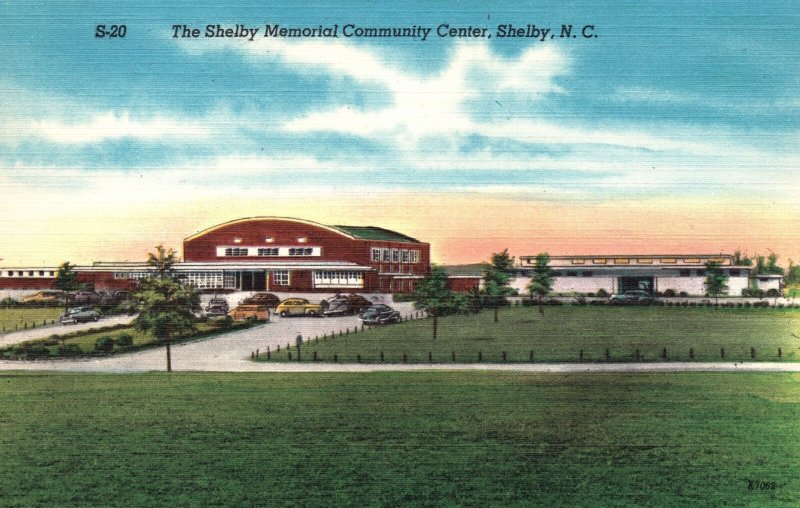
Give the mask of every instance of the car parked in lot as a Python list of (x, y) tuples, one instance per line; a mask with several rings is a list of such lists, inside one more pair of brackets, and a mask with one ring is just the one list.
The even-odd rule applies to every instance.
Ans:
[(217, 319), (226, 317), (228, 315), (229, 309), (220, 305), (212, 305), (205, 308), (204, 315), (207, 319)]
[(55, 303), (62, 302), (65, 294), (63, 291), (53, 290), (45, 290), (44, 291), (40, 291), (25, 296), (21, 298), (21, 302), (26, 303)]
[(225, 298), (215, 297), (209, 301), (206, 307), (206, 312), (213, 308), (218, 307), (224, 310), (223, 314), (226, 314), (230, 310), (228, 302)]
[(322, 304), (310, 303), (307, 299), (297, 298), (290, 298), (283, 301), (276, 307), (276, 311), (281, 317), (296, 316), (322, 316), (324, 309)]
[(364, 297), (357, 294), (353, 293), (348, 295), (338, 294), (327, 300), (328, 306), (324, 311), (325, 316), (361, 314), (373, 304)]
[(235, 320), (246, 320), (261, 321), (269, 321), (270, 317), (270, 313), (268, 307), (265, 305), (249, 304), (241, 304), (228, 313), (228, 316)]
[(269, 308), (276, 308), (280, 303), (280, 299), (275, 295), (271, 293), (257, 293), (242, 300), (241, 304), (256, 305), (265, 305)]
[(381, 304), (371, 305), (361, 316), (362, 323), (366, 325), (385, 324), (397, 322), (400, 320), (400, 314), (396, 311), (387, 305)]
[(77, 307), (70, 309), (59, 318), (60, 323), (65, 325), (70, 324), (93, 321), (95, 322), (99, 320), (100, 315), (96, 310), (90, 307)]
[(654, 303), (654, 298), (648, 292), (641, 290), (629, 290), (622, 293), (614, 294), (609, 299), (609, 304), (619, 304), (642, 305), (648, 305)]

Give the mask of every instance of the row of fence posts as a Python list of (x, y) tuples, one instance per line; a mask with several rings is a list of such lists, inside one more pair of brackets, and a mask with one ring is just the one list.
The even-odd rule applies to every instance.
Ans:
[[(34, 330), (38, 326), (47, 326), (48, 320), (43, 320), (41, 325), (37, 325), (35, 321), (30, 324), (26, 322), (22, 324), (22, 329), (24, 330), (29, 328)], [(1, 332), (12, 331), (10, 327), (8, 328), (4, 325)], [(18, 323), (14, 325), (14, 331), (20, 330), (20, 324)], [(55, 324), (55, 320), (51, 319), (49, 324), (53, 325)]]
[[(302, 342), (302, 336), (298, 335), (297, 340), (297, 353), (296, 360), (301, 362), (300, 349)], [(500, 355), (501, 362), (507, 362), (509, 357), (507, 351), (502, 351)], [(669, 359), (667, 348), (662, 348), (660, 356), (663, 360)], [(642, 357), (640, 349), (636, 349), (633, 356), (636, 361), (640, 361)], [(757, 352), (755, 348), (750, 347), (750, 359), (757, 359)], [(578, 353), (578, 362), (584, 362), (584, 350), (580, 349)], [(286, 347), (289, 362), (293, 360), (291, 349), (288, 343)], [(452, 364), (457, 362), (457, 353), (453, 350), (450, 355)], [(483, 362), (484, 356), (483, 352), (479, 350), (477, 353), (477, 362)], [(259, 358), (261, 352), (258, 349), (251, 353), (251, 359)], [(317, 351), (312, 351), (312, 359), (315, 363), (320, 360)], [(606, 348), (604, 352), (605, 354), (605, 360), (610, 361), (611, 357), (610, 349)], [(429, 363), (433, 363), (434, 359), (432, 351), (428, 351), (427, 359)], [(379, 352), (380, 363), (384, 363), (386, 357), (384, 351)], [(690, 359), (695, 359), (695, 353), (694, 348), (690, 348), (688, 355)], [(528, 357), (529, 362), (534, 362), (534, 350), (530, 350)], [(272, 353), (268, 345), (266, 352), (266, 359), (270, 361)], [(402, 356), (402, 363), (408, 363), (408, 353), (404, 352)], [(726, 356), (726, 352), (724, 348), (720, 348), (720, 358), (724, 359)], [(782, 358), (782, 347), (777, 348), (777, 358)], [(362, 356), (360, 353), (356, 355), (357, 364), (362, 362)], [(334, 363), (338, 362), (338, 354), (334, 354), (333, 359)], [(276, 351), (280, 352), (281, 349), (279, 345)]]

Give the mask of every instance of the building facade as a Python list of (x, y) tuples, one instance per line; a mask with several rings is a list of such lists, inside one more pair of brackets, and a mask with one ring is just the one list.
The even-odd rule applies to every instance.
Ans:
[[(299, 219), (279, 217), (253, 217), (226, 222), (199, 232), (185, 239), (183, 243), (183, 260), (173, 268), (178, 277), (202, 290), (301, 292), (337, 292), (354, 291), (396, 293), (408, 293), (413, 291), (418, 280), (430, 274), (430, 245), (400, 233), (377, 227), (326, 225)], [(89, 266), (78, 266), (79, 281), (93, 286), (96, 290), (127, 289), (134, 286), (136, 281), (150, 276), (152, 272), (146, 263), (97, 262)], [(39, 289), (52, 287), (55, 277), (55, 268), (4, 269), (0, 273), (0, 288)]]
[[(724, 254), (704, 255), (604, 255), (582, 256), (551, 256), (549, 265), (554, 275), (553, 293), (589, 294), (603, 291), (608, 294), (619, 293), (629, 290), (643, 290), (655, 295), (667, 293), (694, 295), (705, 295), (706, 263), (710, 261), (717, 262), (728, 277), (728, 295), (741, 296), (743, 291), (749, 287), (751, 268), (746, 266), (733, 266), (733, 256)], [(536, 262), (536, 256), (521, 256), (518, 276), (514, 284), (519, 290), (525, 287)]]

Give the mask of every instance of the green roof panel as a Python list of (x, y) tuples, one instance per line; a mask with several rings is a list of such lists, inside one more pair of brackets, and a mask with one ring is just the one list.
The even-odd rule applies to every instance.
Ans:
[(358, 239), (388, 241), (412, 243), (422, 243), (418, 240), (397, 232), (377, 227), (367, 226), (355, 226), (335, 225), (331, 227), (339, 230)]

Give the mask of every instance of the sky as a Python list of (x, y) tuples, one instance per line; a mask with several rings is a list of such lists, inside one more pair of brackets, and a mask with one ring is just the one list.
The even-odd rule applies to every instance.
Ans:
[[(143, 260), (157, 243), (180, 249), (183, 238), (221, 222), (248, 216), (291, 216), (328, 224), (371, 225), (393, 229), (430, 243), (434, 263), (480, 262), (506, 247), (515, 256), (534, 254), (717, 253), (779, 253), (781, 264), (800, 259), (800, 31), (800, 11), (793, 2), (686, 1), (558, 2), (423, 2), (241, 2), (234, 6), (202, 0), (190, 2), (2, 2), (0, 17), (0, 266), (35, 266), (71, 262)], [(290, 28), (337, 27), (337, 37), (265, 37), (266, 25)], [(427, 37), (346, 37), (371, 28), (431, 29)], [(205, 37), (207, 24), (259, 30), (251, 37)], [(551, 30), (546, 37), (500, 37), (500, 25)], [(478, 29), (479, 37), (439, 36), (441, 26)], [(125, 25), (125, 37), (97, 37), (97, 25)], [(175, 37), (174, 24), (199, 29), (199, 37)], [(561, 25), (573, 25), (573, 37), (561, 37)]]

